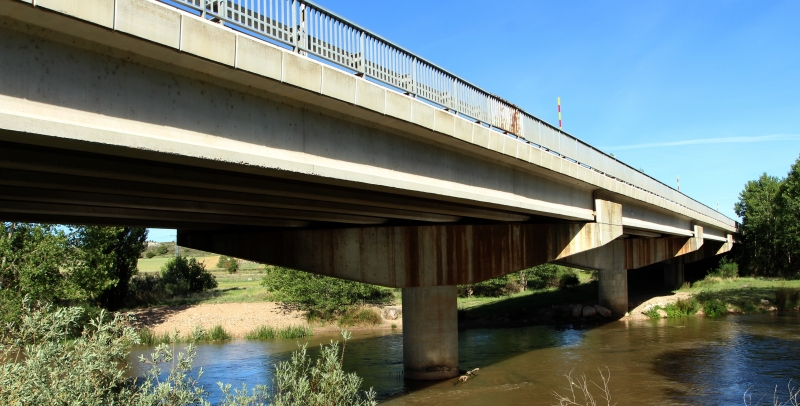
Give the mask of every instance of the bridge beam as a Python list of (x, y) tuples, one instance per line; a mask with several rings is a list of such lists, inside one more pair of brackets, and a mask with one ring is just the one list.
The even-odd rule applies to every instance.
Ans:
[(251, 260), (336, 277), (391, 287), (425, 287), (475, 283), (573, 255), (602, 246), (622, 235), (621, 217), (618, 204), (597, 200), (597, 223), (448, 225), (388, 226), (336, 229), (303, 229), (254, 232), (211, 232), (178, 230), (179, 245)]
[(703, 227), (695, 225), (694, 230), (694, 236), (686, 238), (637, 238), (617, 240), (598, 248), (560, 259), (555, 262), (569, 266), (598, 271), (599, 305), (609, 308), (616, 317), (622, 317), (628, 310), (627, 270), (640, 268), (648, 265), (673, 259), (697, 251), (703, 244)]

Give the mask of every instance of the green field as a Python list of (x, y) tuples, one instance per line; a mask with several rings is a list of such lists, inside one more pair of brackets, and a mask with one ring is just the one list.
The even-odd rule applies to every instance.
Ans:
[[(208, 303), (241, 303), (267, 301), (273, 301), (270, 293), (260, 285), (263, 275), (263, 265), (250, 262), (242, 262), (237, 273), (231, 274), (226, 271), (215, 267), (220, 256), (206, 256), (197, 258), (197, 260), (206, 264), (206, 268), (213, 274), (218, 283), (218, 287), (211, 291), (170, 298), (160, 304), (167, 305), (178, 305)], [(164, 257), (144, 258), (138, 260), (139, 274), (158, 273), (172, 256)]]

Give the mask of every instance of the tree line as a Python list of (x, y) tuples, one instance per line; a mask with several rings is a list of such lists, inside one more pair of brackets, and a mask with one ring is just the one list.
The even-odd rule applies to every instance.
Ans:
[(781, 178), (770, 176), (765, 173), (756, 180), (747, 182), (734, 208), (737, 215), (742, 219), (741, 228), (741, 243), (736, 256), (744, 272), (762, 276), (795, 278), (800, 276), (800, 158), (797, 159), (785, 177)]

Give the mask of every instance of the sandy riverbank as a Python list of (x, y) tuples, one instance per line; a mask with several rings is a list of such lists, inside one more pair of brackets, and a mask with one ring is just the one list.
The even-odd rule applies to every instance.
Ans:
[[(248, 332), (263, 325), (279, 328), (294, 326), (310, 326), (315, 332), (332, 331), (337, 331), (341, 328), (334, 323), (322, 324), (308, 324), (302, 311), (287, 310), (278, 303), (272, 302), (257, 302), (255, 303), (236, 303), (206, 304), (179, 306), (164, 306), (134, 310), (137, 320), (137, 327), (146, 327), (157, 333), (172, 332), (176, 330), (182, 335), (188, 334), (196, 326), (200, 325), (207, 329), (220, 325), (229, 333), (235, 337), (241, 338)], [(392, 328), (392, 324), (401, 329), (403, 319), (389, 320), (384, 319), (381, 324), (373, 326), (358, 326), (346, 327), (350, 330)]]

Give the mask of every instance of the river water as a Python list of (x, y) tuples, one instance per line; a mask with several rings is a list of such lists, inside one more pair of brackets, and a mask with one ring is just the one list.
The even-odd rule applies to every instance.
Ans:
[[(731, 316), (714, 319), (702, 317), (638, 321), (620, 321), (598, 326), (538, 326), (519, 328), (461, 331), (459, 335), (460, 365), (462, 369), (480, 368), (479, 376), (464, 384), (456, 384), (455, 379), (431, 384), (402, 380), (402, 333), (389, 331), (354, 332), (345, 350), (345, 370), (356, 372), (364, 378), (364, 388), (373, 387), (382, 403), (388, 405), (552, 405), (555, 399), (549, 392), (555, 390), (566, 393), (567, 382), (563, 375), (573, 370), (573, 375), (585, 373), (589, 379), (601, 383), (597, 368), (607, 368), (611, 375), (610, 388), (612, 402), (621, 405), (644, 404), (669, 405), (742, 405), (744, 391), (756, 392), (753, 403), (764, 394), (778, 386), (779, 393), (785, 393), (788, 381), (800, 386), (800, 313)], [(298, 340), (248, 341), (241, 340), (222, 344), (200, 344), (194, 365), (205, 370), (200, 381), (211, 394), (211, 402), (218, 401), (220, 393), (215, 383), (220, 380), (238, 386), (242, 381), (250, 386), (271, 381), (274, 363), (288, 359)], [(143, 374), (145, 368), (133, 361), (141, 354), (147, 354), (151, 348), (139, 347), (131, 353), (134, 374)], [(339, 337), (335, 335), (317, 335), (307, 341), (310, 348)]]

